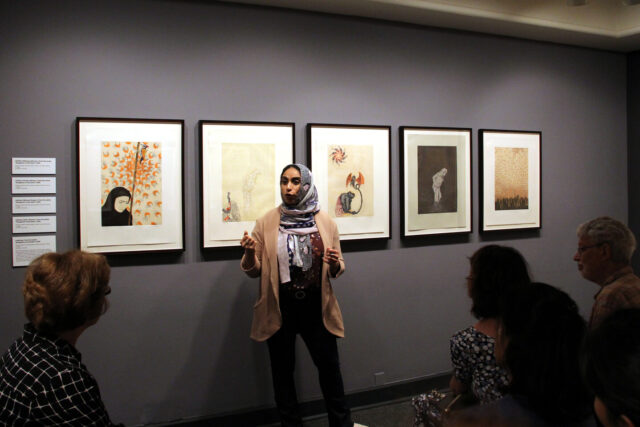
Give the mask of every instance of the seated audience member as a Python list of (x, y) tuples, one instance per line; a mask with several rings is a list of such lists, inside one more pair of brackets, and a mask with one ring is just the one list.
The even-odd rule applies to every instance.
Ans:
[(457, 394), (469, 392), (482, 403), (487, 403), (502, 397), (502, 390), (508, 383), (506, 372), (496, 364), (494, 353), (494, 345), (497, 332), (498, 318), (501, 314), (502, 302), (510, 292), (514, 292), (523, 285), (530, 282), (527, 266), (521, 254), (513, 248), (495, 245), (488, 245), (477, 250), (470, 259), (470, 272), (467, 278), (467, 290), (472, 302), (471, 312), (478, 320), (474, 325), (458, 332), (452, 337), (450, 343), (451, 357), (454, 373), (450, 382), (451, 389)]
[(23, 335), (12, 344), (0, 361), (0, 420), (9, 425), (48, 425), (101, 426), (112, 425), (101, 398), (97, 382), (81, 362), (81, 355), (75, 348), (78, 337), (89, 327), (95, 324), (108, 307), (106, 296), (110, 293), (109, 281), (110, 269), (104, 256), (75, 250), (63, 254), (47, 253), (34, 260), (28, 268), (22, 288), (26, 316), (30, 322), (25, 325)]
[(617, 310), (625, 308), (640, 308), (640, 279), (634, 273), (629, 263), (636, 246), (635, 237), (629, 228), (621, 222), (609, 217), (599, 217), (582, 224), (577, 228), (578, 246), (573, 259), (577, 262), (579, 270), (584, 278), (595, 283), (600, 286), (600, 290), (596, 293), (589, 323), (591, 329), (606, 317)]
[(452, 425), (501, 425), (526, 426), (596, 426), (592, 408), (593, 398), (583, 381), (580, 369), (580, 353), (587, 327), (574, 301), (563, 291), (542, 283), (533, 283), (526, 286), (512, 298), (511, 303), (505, 306), (501, 316), (495, 349), (497, 362), (508, 370), (510, 381), (507, 395), (494, 402), (463, 411), (453, 421)]
[(587, 381), (596, 396), (594, 404), (595, 411), (602, 424), (606, 427), (640, 427), (640, 309), (624, 309), (610, 315), (590, 334), (587, 344), (585, 371)]

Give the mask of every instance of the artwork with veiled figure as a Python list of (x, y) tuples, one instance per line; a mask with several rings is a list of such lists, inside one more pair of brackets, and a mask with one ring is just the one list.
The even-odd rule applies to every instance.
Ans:
[(78, 160), (78, 174), (79, 248), (90, 252), (109, 253), (170, 251), (181, 251), (184, 247), (183, 224), (183, 144), (184, 121), (180, 120), (90, 118), (77, 118)]
[(120, 141), (102, 141), (101, 173), (102, 195), (101, 201), (102, 219), (102, 226), (121, 226), (162, 225), (162, 155), (160, 142)]

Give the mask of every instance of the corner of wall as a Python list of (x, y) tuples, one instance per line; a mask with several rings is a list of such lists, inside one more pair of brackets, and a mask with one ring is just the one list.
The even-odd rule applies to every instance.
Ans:
[[(640, 50), (627, 54), (627, 132), (628, 168), (628, 217), (629, 226), (636, 236), (640, 239), (640, 185), (640, 167), (637, 167), (640, 161)], [(640, 271), (640, 254), (637, 250), (632, 260), (632, 265), (636, 271)]]

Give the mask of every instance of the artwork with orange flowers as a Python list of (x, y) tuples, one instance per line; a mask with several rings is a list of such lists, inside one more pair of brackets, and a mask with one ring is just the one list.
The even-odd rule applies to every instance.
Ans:
[(184, 124), (182, 120), (84, 118), (83, 118), (77, 118), (78, 155), (78, 174), (79, 248), (90, 252), (111, 253), (164, 251), (184, 251), (183, 218), (183, 144)]
[(101, 173), (102, 193), (101, 204), (103, 213), (102, 218), (102, 226), (128, 225), (162, 225), (162, 156), (161, 143), (157, 142), (125, 141), (102, 141), (102, 158)]
[(529, 131), (480, 130), (480, 162), (482, 183), (481, 190), (481, 231), (524, 229), (536, 229), (541, 227), (541, 132)]

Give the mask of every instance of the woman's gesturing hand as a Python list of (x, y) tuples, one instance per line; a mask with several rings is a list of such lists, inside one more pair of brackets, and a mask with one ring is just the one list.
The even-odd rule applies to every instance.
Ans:
[(242, 248), (244, 248), (246, 257), (247, 256), (253, 256), (255, 252), (256, 242), (248, 233), (247, 231), (244, 231), (244, 234), (240, 243)]
[(339, 251), (332, 248), (327, 248), (323, 257), (323, 261), (329, 264), (331, 274), (334, 275), (339, 271), (340, 265), (340, 260), (341, 260)]

